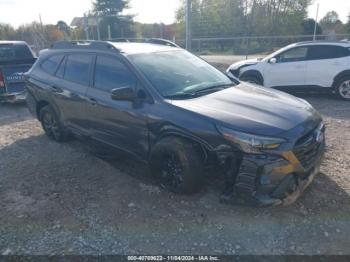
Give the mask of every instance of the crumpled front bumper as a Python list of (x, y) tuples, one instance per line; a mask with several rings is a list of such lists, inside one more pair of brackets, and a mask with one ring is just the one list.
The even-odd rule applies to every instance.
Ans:
[(325, 142), (323, 141), (319, 146), (315, 159), (311, 167), (306, 170), (305, 169), (292, 151), (283, 153), (281, 156), (259, 155), (244, 155), (237, 174), (234, 174), (235, 178), (233, 194), (230, 198), (224, 197), (220, 200), (224, 203), (231, 204), (250, 204), (263, 207), (285, 205), (289, 205), (295, 202), (312, 182), (319, 173), (325, 150)]

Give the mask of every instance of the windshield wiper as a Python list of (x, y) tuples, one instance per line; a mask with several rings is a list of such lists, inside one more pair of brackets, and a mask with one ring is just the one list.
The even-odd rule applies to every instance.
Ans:
[(234, 86), (234, 83), (230, 83), (232, 84), (224, 84), (212, 86), (190, 93), (178, 93), (173, 95), (163, 96), (167, 99), (180, 99), (178, 100), (185, 99), (190, 99), (198, 97), (202, 95), (203, 94), (211, 93), (212, 92), (216, 92)]
[(193, 96), (197, 96), (203, 93), (206, 93), (220, 91), (230, 87), (234, 86), (234, 83), (229, 83), (231, 84), (227, 84), (215, 85), (199, 90), (192, 93), (190, 94)]
[(180, 93), (178, 94), (171, 95), (165, 96), (164, 97), (164, 98), (169, 99), (190, 99), (195, 97), (196, 96), (190, 93)]

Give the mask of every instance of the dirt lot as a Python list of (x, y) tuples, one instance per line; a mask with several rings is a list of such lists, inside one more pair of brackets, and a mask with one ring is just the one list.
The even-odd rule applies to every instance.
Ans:
[(105, 161), (94, 156), (83, 143), (76, 141), (61, 145), (50, 141), (44, 134), (38, 122), (31, 117), (24, 106), (16, 105), (0, 105), (0, 254), (185, 254), (350, 254), (350, 104), (328, 97), (313, 97), (306, 97), (322, 114), (327, 124), (328, 148), (322, 171), (310, 188), (294, 206), (269, 209), (260, 209), (248, 207), (220, 205), (217, 200), (222, 187), (221, 181), (209, 182), (202, 192), (193, 196), (180, 196), (169, 193), (157, 187), (147, 173), (147, 168), (131, 159), (121, 156)]

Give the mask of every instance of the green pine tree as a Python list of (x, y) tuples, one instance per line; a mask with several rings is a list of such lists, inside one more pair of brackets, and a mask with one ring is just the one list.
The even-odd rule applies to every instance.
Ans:
[(100, 26), (101, 36), (104, 40), (108, 38), (108, 27), (111, 31), (111, 38), (130, 37), (134, 36), (132, 16), (122, 16), (121, 13), (129, 7), (129, 0), (96, 0), (93, 4), (93, 14), (101, 17), (100, 22)]

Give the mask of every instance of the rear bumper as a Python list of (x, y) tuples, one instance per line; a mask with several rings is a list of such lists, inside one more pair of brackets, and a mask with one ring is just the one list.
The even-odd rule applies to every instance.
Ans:
[(23, 92), (15, 93), (8, 93), (0, 94), (0, 102), (7, 103), (18, 103), (25, 102), (26, 98), (26, 93), (24, 90)]

